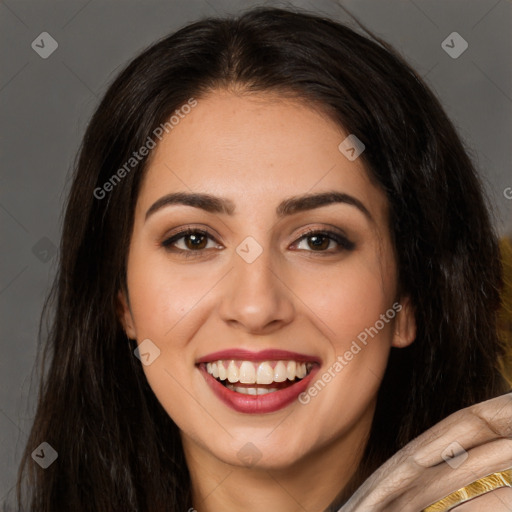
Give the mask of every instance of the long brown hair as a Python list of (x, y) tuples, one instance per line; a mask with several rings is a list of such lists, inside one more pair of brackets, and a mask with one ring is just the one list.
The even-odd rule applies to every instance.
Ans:
[[(152, 45), (125, 68), (107, 91), (85, 133), (67, 205), (60, 251), (59, 271), (48, 302), (52, 328), (45, 345), (38, 408), (19, 473), (17, 498), (35, 512), (81, 511), (186, 511), (190, 506), (190, 481), (177, 427), (158, 402), (118, 321), (116, 295), (126, 282), (126, 260), (138, 191), (148, 157), (144, 157), (103, 199), (94, 194), (175, 111), (192, 97), (198, 99), (218, 88), (236, 86), (240, 92), (272, 91), (301, 98), (305, 103), (322, 107), (343, 128), (358, 137), (367, 147), (362, 157), (373, 181), (386, 193), (390, 209), (390, 228), (395, 246), (401, 292), (410, 296), (416, 312), (418, 338), (408, 349), (392, 349), (363, 462), (331, 508), (344, 501), (368, 475), (407, 442), (455, 410), (504, 392), (507, 388), (497, 369), (497, 358), (503, 353), (496, 334), (496, 312), (499, 305), (500, 269), (498, 247), (477, 174), (454, 128), (439, 103), (420, 78), (389, 45), (374, 36), (366, 37), (339, 23), (313, 15), (272, 8), (256, 8), (236, 17), (201, 20)], [(31, 460), (31, 451), (45, 440), (59, 453), (57, 461), (44, 471)]]

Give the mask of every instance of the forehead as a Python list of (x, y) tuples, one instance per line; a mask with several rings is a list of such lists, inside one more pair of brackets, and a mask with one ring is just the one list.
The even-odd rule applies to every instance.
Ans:
[(139, 196), (140, 209), (147, 209), (153, 202), (166, 193), (178, 191), (189, 192), (204, 192), (229, 198), (237, 204), (237, 211), (272, 208), (285, 197), (335, 190), (355, 196), (365, 204), (374, 218), (384, 220), (387, 211), (385, 195), (371, 182), (361, 157), (351, 162), (339, 149), (339, 145), (349, 134), (324, 113), (304, 100), (287, 98), (265, 93), (243, 95), (221, 90), (197, 99), (197, 105), (179, 120), (162, 138), (152, 153)]

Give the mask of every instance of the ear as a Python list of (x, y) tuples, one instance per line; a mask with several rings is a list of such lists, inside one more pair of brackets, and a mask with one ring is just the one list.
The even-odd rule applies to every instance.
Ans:
[(403, 298), (396, 304), (396, 311), (398, 311), (395, 321), (395, 331), (393, 336), (392, 347), (403, 348), (408, 346), (416, 339), (416, 326), (415, 313), (409, 297), (408, 296)]
[(128, 299), (124, 291), (119, 290), (117, 295), (118, 315), (119, 320), (129, 339), (136, 339), (136, 332), (132, 314), (130, 308)]

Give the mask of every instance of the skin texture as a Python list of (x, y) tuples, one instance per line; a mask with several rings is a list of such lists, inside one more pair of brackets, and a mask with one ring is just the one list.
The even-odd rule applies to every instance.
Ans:
[[(414, 315), (407, 298), (397, 296), (397, 270), (388, 225), (387, 203), (384, 194), (371, 183), (361, 160), (349, 161), (337, 148), (348, 134), (318, 110), (301, 102), (261, 93), (249, 95), (220, 90), (198, 99), (198, 105), (163, 138), (153, 153), (138, 198), (127, 266), (128, 297), (120, 293), (121, 319), (128, 336), (140, 342), (148, 338), (160, 349), (160, 356), (143, 369), (158, 400), (179, 427), (193, 484), (193, 505), (201, 512), (236, 510), (322, 511), (332, 500), (357, 468), (373, 416), (376, 396), (392, 346), (404, 347), (415, 339)], [(212, 393), (195, 363), (201, 357), (219, 350), (238, 348), (249, 350), (282, 349), (317, 357), (322, 361), (319, 376), (347, 351), (360, 333), (373, 325), (396, 301), (403, 307), (307, 406), (295, 401), (284, 409), (268, 414), (242, 414), (227, 407)], [(275, 207), (286, 198), (335, 190), (356, 198), (367, 208), (371, 219), (352, 204), (332, 204), (278, 218)], [(233, 214), (207, 212), (195, 207), (177, 204), (163, 207), (145, 219), (147, 210), (161, 197), (172, 192), (202, 192), (229, 199), (235, 208)], [(209, 230), (213, 238), (201, 251), (188, 248), (186, 237), (176, 241), (174, 251), (164, 248), (161, 243), (185, 226)], [(331, 241), (319, 250), (303, 235), (311, 229), (341, 231), (355, 246), (348, 250)], [(235, 250), (249, 235), (262, 247), (262, 254), (249, 264)], [(244, 462), (238, 452), (250, 441), (259, 453), (255, 464)]]

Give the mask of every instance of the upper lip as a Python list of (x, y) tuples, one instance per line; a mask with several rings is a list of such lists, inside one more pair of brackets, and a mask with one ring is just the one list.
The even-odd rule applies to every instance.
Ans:
[(212, 362), (220, 360), (232, 360), (255, 361), (269, 361), (290, 360), (300, 362), (309, 362), (321, 364), (321, 360), (317, 357), (299, 353), (284, 350), (272, 349), (268, 349), (256, 352), (244, 349), (228, 349), (208, 354), (197, 359), (196, 364)]

